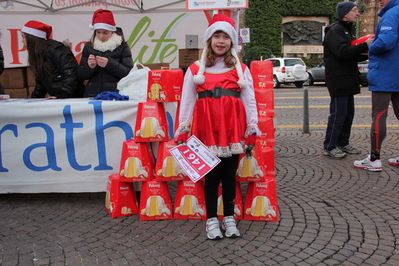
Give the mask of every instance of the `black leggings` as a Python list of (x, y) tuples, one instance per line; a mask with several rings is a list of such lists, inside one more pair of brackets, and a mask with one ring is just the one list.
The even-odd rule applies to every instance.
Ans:
[(372, 122), (370, 138), (371, 140), (371, 153), (380, 154), (381, 150), (381, 146), (384, 139), (386, 135), (386, 122), (388, 111), (389, 102), (391, 101), (393, 106), (393, 110), (396, 117), (399, 121), (399, 92), (378, 92), (372, 91)]
[(238, 164), (239, 155), (233, 155), (232, 157), (226, 158), (220, 158), (221, 162), (205, 176), (205, 197), (207, 213), (207, 219), (217, 217), (217, 211), (218, 189), (221, 180), (222, 186), (222, 192), (224, 212), (224, 216), (234, 216), (234, 209), (236, 193), (236, 172)]

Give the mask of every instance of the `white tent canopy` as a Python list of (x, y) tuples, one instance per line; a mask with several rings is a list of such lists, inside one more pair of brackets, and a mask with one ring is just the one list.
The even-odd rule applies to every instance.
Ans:
[(141, 13), (146, 12), (161, 11), (163, 12), (168, 11), (185, 10), (185, 4), (186, 0), (163, 0), (161, 5), (159, 0), (83, 0), (79, 1), (67, 0), (37, 0), (25, 1), (13, 0), (15, 1), (7, 0), (0, 0), (2, 11), (12, 11), (16, 10), (21, 11), (36, 11), (38, 10), (54, 12), (65, 11), (77, 11), (77, 7), (81, 11), (83, 7), (85, 11), (93, 11), (99, 8), (114, 10), (127, 10)]

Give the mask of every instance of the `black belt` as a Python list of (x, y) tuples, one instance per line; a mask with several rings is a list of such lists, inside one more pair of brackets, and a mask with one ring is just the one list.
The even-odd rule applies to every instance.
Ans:
[(238, 98), (240, 97), (240, 92), (238, 91), (233, 90), (229, 89), (224, 89), (220, 87), (215, 87), (215, 89), (202, 91), (198, 93), (198, 99), (204, 98), (206, 97), (221, 98), (221, 96), (230, 96)]

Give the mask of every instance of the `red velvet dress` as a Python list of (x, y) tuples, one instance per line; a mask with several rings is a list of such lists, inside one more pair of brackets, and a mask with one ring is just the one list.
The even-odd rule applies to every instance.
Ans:
[[(221, 96), (220, 98), (208, 97), (202, 98), (197, 100), (194, 110), (191, 129), (191, 133), (197, 137), (217, 155), (223, 157), (233, 154), (238, 154), (243, 152), (244, 134), (247, 126), (246, 117), (246, 111), (241, 99), (233, 96)], [(240, 92), (240, 89), (237, 83), (238, 76), (235, 68), (228, 69), (223, 73), (214, 73), (204, 72), (206, 82), (201, 85), (196, 84), (198, 93), (205, 90), (212, 90), (216, 87), (233, 90)], [(190, 70), (195, 76), (199, 69), (198, 64), (191, 64)], [(243, 70), (247, 67), (243, 65)]]

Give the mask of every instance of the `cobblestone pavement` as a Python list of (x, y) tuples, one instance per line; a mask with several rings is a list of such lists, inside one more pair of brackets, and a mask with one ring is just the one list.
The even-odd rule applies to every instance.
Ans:
[[(275, 161), (280, 220), (276, 222), (266, 222), (242, 220), (237, 223), (242, 235), (239, 239), (206, 240), (204, 221), (187, 220), (139, 221), (138, 215), (116, 218), (111, 218), (104, 209), (105, 193), (53, 194), (0, 194), (0, 265), (8, 266), (21, 265), (239, 265), (399, 265), (399, 250), (396, 245), (399, 239), (399, 213), (397, 207), (399, 203), (399, 167), (388, 166), (387, 159), (398, 156), (398, 145), (399, 127), (391, 109), (389, 113), (387, 137), (383, 144), (383, 172), (371, 172), (354, 168), (352, 164), (354, 160), (362, 159), (367, 155), (369, 146), (370, 106), (370, 93), (364, 87), (361, 95), (356, 97), (357, 110), (351, 143), (362, 150), (362, 155), (350, 155), (342, 159), (332, 159), (322, 155), (322, 144), (328, 113), (329, 96), (324, 85), (309, 87), (310, 133), (303, 134), (303, 98), (304, 90), (287, 87), (275, 90), (276, 122), (276, 135)], [(177, 186), (171, 182), (170, 191), (173, 196)]]

